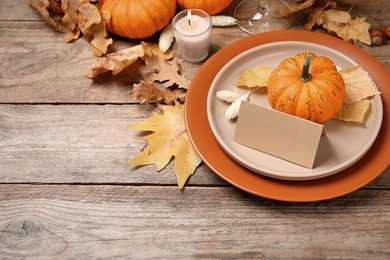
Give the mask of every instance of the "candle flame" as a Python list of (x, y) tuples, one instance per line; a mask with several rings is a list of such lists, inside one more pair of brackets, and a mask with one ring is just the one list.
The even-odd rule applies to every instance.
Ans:
[(190, 27), (191, 25), (191, 10), (188, 10), (187, 14), (188, 24)]

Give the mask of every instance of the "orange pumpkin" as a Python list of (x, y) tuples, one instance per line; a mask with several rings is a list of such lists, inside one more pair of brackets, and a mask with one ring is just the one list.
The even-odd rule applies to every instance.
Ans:
[(99, 8), (101, 11), (106, 10), (111, 14), (111, 18), (109, 22), (106, 26), (108, 31), (112, 32), (114, 34), (133, 39), (140, 39), (148, 37), (152, 35), (166, 26), (174, 15), (176, 10), (176, 0), (147, 0), (149, 1), (141, 0), (100, 0), (99, 4)]
[(200, 9), (206, 12), (211, 15), (216, 14), (222, 11), (226, 8), (231, 4), (233, 0), (211, 0), (213, 1), (207, 0), (177, 0), (177, 3), (180, 8), (185, 9), (189, 9), (193, 8), (196, 9)]
[(333, 62), (328, 58), (324, 56), (317, 56), (313, 53), (306, 53), (296, 54), (294, 57), (285, 59), (271, 74), (268, 81), (268, 92), (267, 97), (271, 107), (277, 110), (319, 123), (324, 122), (332, 117), (341, 107), (343, 103), (345, 90), (344, 81)]

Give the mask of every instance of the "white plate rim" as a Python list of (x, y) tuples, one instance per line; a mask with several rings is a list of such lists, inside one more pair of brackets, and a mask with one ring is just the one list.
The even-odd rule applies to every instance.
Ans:
[(374, 142), (380, 130), (383, 118), (383, 104), (380, 95), (376, 95), (374, 99), (376, 108), (379, 114), (375, 115), (380, 118), (372, 131), (372, 134), (363, 149), (350, 159), (339, 164), (339, 165), (328, 170), (309, 175), (303, 172), (292, 176), (285, 172), (275, 171), (271, 171), (264, 167), (260, 167), (249, 162), (231, 149), (223, 140), (219, 134), (217, 127), (212, 117), (211, 109), (213, 100), (215, 95), (215, 82), (230, 66), (249, 54), (260, 50), (279, 45), (299, 44), (303, 46), (314, 46), (326, 49), (337, 54), (355, 65), (358, 65), (353, 59), (333, 49), (316, 43), (302, 41), (291, 40), (287, 41), (280, 41), (263, 44), (253, 48), (248, 49), (236, 56), (223, 66), (214, 79), (209, 89), (206, 106), (207, 106), (207, 116), (211, 130), (218, 143), (221, 147), (230, 157), (243, 166), (254, 172), (268, 177), (285, 180), (300, 181), (311, 180), (329, 176), (339, 172), (349, 167), (355, 163), (367, 153)]

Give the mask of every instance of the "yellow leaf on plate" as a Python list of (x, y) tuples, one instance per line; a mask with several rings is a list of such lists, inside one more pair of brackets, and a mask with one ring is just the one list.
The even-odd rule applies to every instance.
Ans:
[(177, 181), (179, 188), (183, 188), (185, 183), (191, 174), (193, 174), (198, 165), (201, 163), (201, 159), (196, 152), (189, 139), (184, 122), (184, 106), (177, 102), (176, 102), (174, 106), (158, 105), (162, 112), (163, 113), (155, 113), (148, 119), (140, 123), (128, 127), (130, 128), (143, 131), (151, 131), (152, 133), (147, 135), (143, 138), (147, 143), (143, 150), (130, 160), (129, 160), (128, 164), (134, 166), (156, 164), (157, 166), (157, 171), (162, 170), (170, 161), (174, 156), (175, 160), (175, 166), (174, 170), (176, 175)]
[(363, 70), (360, 66), (354, 66), (352, 67), (347, 67), (340, 71), (340, 73), (344, 79), (345, 87), (345, 92), (344, 103), (348, 104), (352, 104), (381, 93), (377, 89), (375, 84), (369, 75), (367, 71)]
[(332, 118), (344, 121), (362, 123), (364, 122), (365, 116), (368, 110), (370, 105), (370, 101), (367, 99), (362, 100), (362, 101), (351, 104), (343, 104), (341, 109), (335, 114), (334, 114)]
[(250, 69), (246, 69), (242, 71), (239, 78), (235, 84), (236, 86), (243, 87), (253, 88), (256, 87), (266, 87), (268, 79), (272, 71), (269, 67), (262, 66), (258, 66), (252, 70)]

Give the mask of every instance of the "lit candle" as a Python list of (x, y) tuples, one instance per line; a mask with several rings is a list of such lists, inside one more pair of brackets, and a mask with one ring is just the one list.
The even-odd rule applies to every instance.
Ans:
[(179, 49), (183, 58), (187, 61), (192, 62), (198, 62), (204, 60), (207, 56), (209, 52), (210, 41), (211, 27), (211, 19), (209, 15), (205, 12), (201, 10), (195, 9), (190, 10), (186, 10), (182, 11), (175, 16), (172, 21), (172, 25), (174, 29), (175, 39), (179, 45)]

